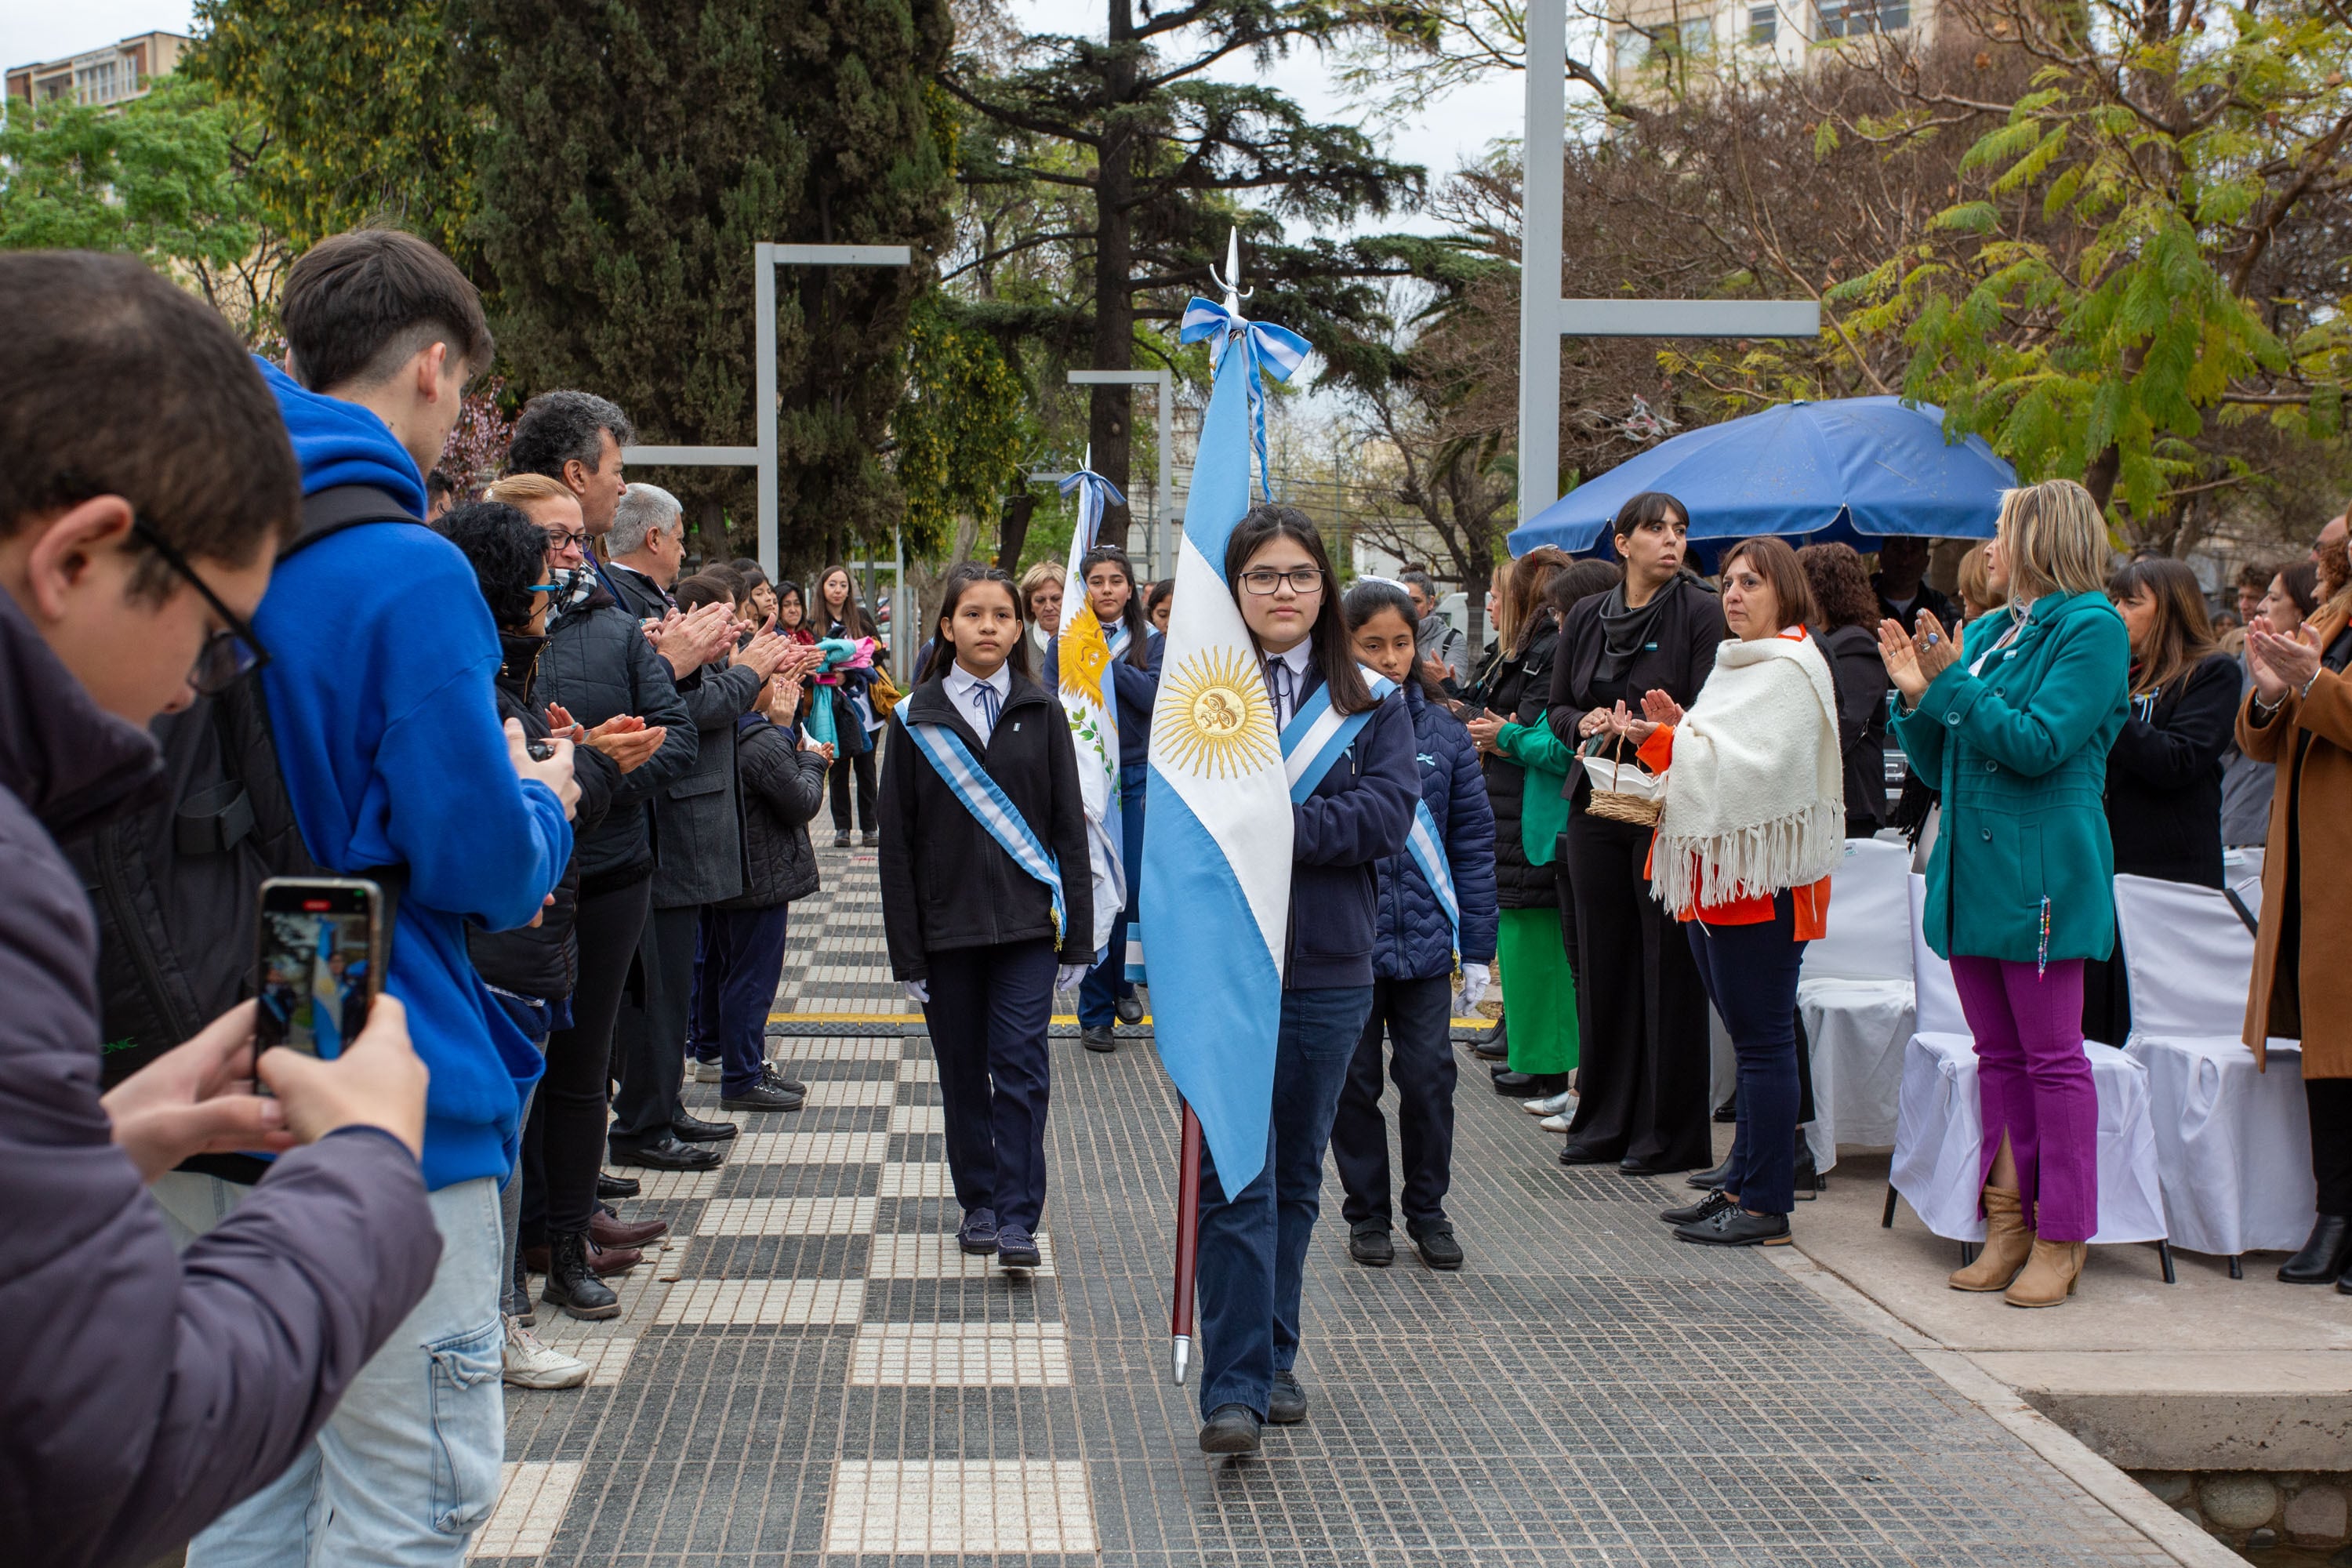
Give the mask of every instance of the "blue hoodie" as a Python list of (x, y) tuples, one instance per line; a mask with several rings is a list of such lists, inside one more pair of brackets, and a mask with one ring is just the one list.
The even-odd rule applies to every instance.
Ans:
[[(262, 678), (282, 774), (308, 850), (321, 866), (340, 874), (404, 863), (411, 876), (399, 902), (385, 988), (404, 1002), (413, 1045), (431, 1071), (422, 1166), (428, 1189), (509, 1173), (517, 1145), (521, 1096), (542, 1070), (540, 1054), (482, 986), (467, 954), (466, 922), (502, 931), (529, 923), (571, 855), (572, 830), (552, 791), (516, 776), (498, 717), (493, 685), (501, 649), (470, 563), (451, 543), (422, 525), (382, 524), (349, 528), (299, 552), (278, 567), (253, 620), (270, 658)], [(379, 417), (362, 406), (312, 393), (264, 363), (302, 472), (305, 496), (341, 485), (374, 485), (421, 517), (425, 497), (416, 466)]]

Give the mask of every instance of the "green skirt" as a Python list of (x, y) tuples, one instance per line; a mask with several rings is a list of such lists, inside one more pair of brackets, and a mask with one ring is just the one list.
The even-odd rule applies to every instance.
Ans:
[(1580, 1061), (1576, 989), (1566, 957), (1559, 910), (1549, 908), (1500, 910), (1497, 948), (1507, 1020), (1507, 1058), (1509, 1068), (1531, 1075), (1571, 1072)]

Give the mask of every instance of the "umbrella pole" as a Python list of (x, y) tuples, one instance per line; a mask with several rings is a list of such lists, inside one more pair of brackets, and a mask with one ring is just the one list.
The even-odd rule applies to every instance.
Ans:
[(1192, 1107), (1186, 1102), (1182, 1108), (1173, 1293), (1171, 1325), (1172, 1378), (1180, 1387), (1185, 1381), (1192, 1343), (1199, 1227), (1199, 1197), (1203, 1131)]

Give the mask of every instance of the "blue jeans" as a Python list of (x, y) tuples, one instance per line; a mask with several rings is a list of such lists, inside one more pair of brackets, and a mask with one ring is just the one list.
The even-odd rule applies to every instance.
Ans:
[(1286, 989), (1283, 994), (1265, 1164), (1241, 1193), (1227, 1197), (1204, 1149), (1201, 1185), (1197, 1288), (1202, 1364), (1200, 1403), (1204, 1415), (1227, 1404), (1241, 1404), (1265, 1416), (1273, 1376), (1294, 1366), (1300, 1340), (1300, 1309), (1304, 1262), (1319, 1210), (1323, 1159), (1340, 1091), (1371, 1006), (1372, 988)]
[(1795, 998), (1804, 944), (1794, 939), (1791, 898), (1784, 891), (1776, 897), (1774, 920), (1760, 924), (1710, 926), (1696, 920), (1685, 925), (1692, 952), (1709, 994), (1731, 1037), (1737, 1058), (1738, 1131), (1725, 1171), (1724, 1190), (1752, 1213), (1788, 1215), (1794, 1206), (1794, 1152), (1799, 1105)]
[(1120, 775), (1122, 855), (1129, 900), (1111, 930), (1105, 959), (1087, 972), (1079, 989), (1078, 1019), (1083, 1027), (1111, 1026), (1116, 1023), (1116, 1001), (1133, 995), (1134, 984), (1125, 977), (1129, 927), (1136, 915), (1135, 900), (1139, 885), (1148, 764), (1122, 768)]
[(701, 929), (704, 960), (699, 983), (700, 1008), (709, 1024), (708, 1045), (722, 1066), (721, 1097), (740, 1096), (760, 1084), (765, 1059), (764, 1042), (767, 1019), (774, 1005), (786, 949), (789, 905), (780, 904), (760, 908), (704, 910)]
[[(433, 1192), (429, 1201), (445, 1248), (430, 1290), (351, 1384), (329, 1425), (283, 1474), (207, 1528), (187, 1547), (187, 1568), (462, 1568), (467, 1540), (498, 1500), (504, 1448), (500, 1300), (502, 1230), (499, 1183), (486, 1176)], [(173, 1172), (152, 1187), (183, 1245), (226, 1216), (250, 1189), (209, 1177)]]

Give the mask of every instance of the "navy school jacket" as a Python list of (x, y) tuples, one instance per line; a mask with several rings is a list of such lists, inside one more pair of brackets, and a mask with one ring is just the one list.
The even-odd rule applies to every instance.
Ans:
[[(1053, 935), (1051, 894), (987, 834), (895, 720), (887, 727), (879, 798), (878, 868), (887, 949), (894, 977), (903, 982), (927, 979), (929, 952), (1046, 938)], [(1046, 689), (1016, 672), (986, 746), (945, 693), (943, 675), (920, 682), (899, 710), (911, 721), (944, 723), (959, 735), (1057, 861), (1062, 872), (1066, 921), (1059, 951), (1065, 963), (1091, 963), (1093, 921), (1087, 830), (1070, 731), (1058, 700)]]
[[(1404, 851), (1420, 788), (1413, 723), (1402, 693), (1391, 693), (1307, 799), (1294, 804), (1294, 863), (1286, 988), (1307, 989), (1369, 986), (1373, 983), (1380, 863)], [(1324, 683), (1319, 668), (1310, 677), (1302, 702)]]
[[(1459, 953), (1465, 963), (1491, 963), (1496, 951), (1497, 918), (1496, 827), (1477, 752), (1465, 727), (1448, 710), (1428, 699), (1418, 681), (1405, 684), (1403, 693), (1412, 722), (1420, 790), (1445, 848), (1462, 918)], [(1379, 861), (1375, 973), (1381, 979), (1414, 979), (1452, 974), (1456, 938), (1425, 876), (1409, 851)]]
[[(1123, 657), (1113, 659), (1110, 671), (1116, 694), (1121, 771), (1149, 764), (1149, 728), (1164, 657), (1165, 637), (1149, 631), (1145, 637), (1148, 668), (1139, 668)], [(1058, 691), (1058, 636), (1049, 645), (1045, 658), (1042, 682), (1048, 692)]]

